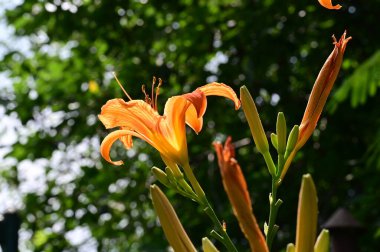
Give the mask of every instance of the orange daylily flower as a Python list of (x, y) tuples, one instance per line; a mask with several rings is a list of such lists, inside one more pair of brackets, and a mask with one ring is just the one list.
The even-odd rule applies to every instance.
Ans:
[(334, 48), (324, 64), (318, 75), (309, 98), (299, 129), (298, 139), (295, 147), (288, 157), (281, 174), (281, 180), (284, 177), (296, 153), (307, 141), (313, 133), (329, 94), (334, 84), (339, 72), (343, 59), (346, 46), (351, 37), (346, 38), (346, 32), (344, 32), (338, 42), (333, 35), (334, 44)]
[(338, 4), (337, 5), (333, 5), (331, 0), (318, 0), (319, 3), (324, 7), (328, 9), (333, 9), (337, 10), (341, 8), (342, 6)]
[(223, 148), (222, 144), (217, 142), (213, 144), (218, 158), (218, 162), (222, 178), (224, 188), (232, 205), (234, 214), (238, 220), (241, 229), (250, 244), (251, 251), (258, 252), (269, 252), (265, 239), (258, 225), (252, 209), (252, 205), (249, 193), (247, 188), (247, 184), (241, 169), (235, 157), (235, 151), (233, 146), (231, 137), (228, 137)]
[(222, 83), (210, 83), (198, 88), (192, 93), (172, 97), (166, 102), (163, 115), (160, 115), (157, 111), (157, 98), (161, 80), (156, 90), (156, 96), (153, 92), (155, 82), (155, 78), (152, 87), (152, 97), (148, 96), (143, 88), (145, 95), (145, 101), (141, 100), (132, 100), (128, 94), (123, 90), (131, 101), (126, 102), (122, 99), (113, 99), (108, 101), (101, 109), (101, 113), (98, 117), (107, 129), (114, 128), (120, 128), (106, 136), (101, 145), (101, 154), (105, 160), (115, 165), (122, 165), (123, 161), (113, 161), (110, 157), (110, 150), (112, 145), (116, 140), (120, 140), (124, 145), (128, 149), (132, 147), (132, 137), (138, 137), (150, 144), (159, 151), (163, 160), (170, 168), (177, 164), (183, 166), (188, 164), (188, 158), (186, 137), (185, 122), (198, 133), (202, 127), (202, 118), (205, 112), (207, 105), (207, 96), (212, 95), (223, 96), (232, 100), (235, 104), (237, 110), (240, 106), (240, 102), (232, 88)]

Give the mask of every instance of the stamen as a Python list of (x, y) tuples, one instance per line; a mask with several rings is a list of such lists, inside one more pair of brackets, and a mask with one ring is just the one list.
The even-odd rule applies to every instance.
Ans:
[(119, 80), (118, 79), (115, 72), (112, 72), (112, 73), (118, 84), (124, 93), (128, 98), (131, 102), (133, 100), (126, 91), (123, 87)]
[(162, 80), (163, 79), (159, 78), (159, 82), (157, 87), (156, 88), (156, 92), (155, 101), (154, 108), (157, 112), (158, 108), (157, 102), (159, 93), (160, 87), (162, 84)]
[(151, 95), (152, 107), (154, 108), (155, 101), (154, 96), (154, 87), (156, 82), (156, 78), (154, 75), (153, 77), (151, 91)]
[(152, 102), (149, 96), (146, 92), (145, 85), (143, 84), (141, 88), (142, 88), (142, 92), (144, 93), (145, 98), (145, 102), (151, 105), (152, 107)]

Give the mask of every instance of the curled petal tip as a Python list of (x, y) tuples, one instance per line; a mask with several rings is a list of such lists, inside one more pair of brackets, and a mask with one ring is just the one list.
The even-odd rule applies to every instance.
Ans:
[(333, 44), (337, 46), (338, 47), (342, 46), (342, 45), (344, 46), (348, 41), (352, 39), (352, 37), (351, 36), (347, 38), (346, 37), (347, 33), (346, 29), (340, 38), (338, 42), (336, 38), (334, 35), (332, 36), (333, 40)]

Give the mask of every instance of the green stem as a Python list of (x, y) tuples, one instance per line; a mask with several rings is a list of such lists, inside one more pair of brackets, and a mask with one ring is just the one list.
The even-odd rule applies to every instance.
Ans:
[(204, 211), (210, 218), (214, 224), (217, 232), (223, 239), (221, 241), (228, 250), (228, 251), (233, 252), (237, 252), (237, 250), (229, 237), (227, 233), (223, 228), (222, 224), (221, 223), (217, 217), (211, 205), (208, 201), (204, 192), (194, 174), (189, 164), (188, 163), (184, 165), (183, 164), (184, 171), (194, 190), (198, 197), (198, 202), (202, 207)]
[(277, 171), (276, 167), (274, 163), (270, 153), (269, 152), (268, 150), (267, 152), (263, 152), (262, 154), (263, 156), (267, 166), (270, 174), (271, 174), (272, 177), (276, 177)]
[(276, 176), (279, 176), (277, 175), (281, 174), (283, 167), (285, 163), (285, 159), (283, 154), (279, 154), (278, 157), (278, 168)]
[(205, 212), (210, 218), (213, 222), (215, 226), (217, 233), (223, 237), (223, 238), (224, 239), (220, 240), (228, 250), (228, 251), (233, 252), (238, 252), (227, 233), (224, 229), (221, 223), (217, 217), (209, 202), (207, 200), (207, 205), (204, 209)]
[(195, 176), (189, 164), (187, 162), (184, 166), (183, 164), (184, 171), (188, 180), (189, 180), (196, 194), (199, 198), (202, 203), (204, 203), (207, 201), (206, 196), (203, 190)]
[(277, 192), (278, 186), (277, 179), (273, 178), (272, 179), (272, 191), (270, 195), (270, 209), (268, 225), (268, 230), (266, 236), (266, 242), (269, 249), (270, 250), (274, 238), (277, 232), (278, 228), (277, 224), (276, 226), (275, 224), (279, 207), (282, 203), (282, 199), (277, 199)]

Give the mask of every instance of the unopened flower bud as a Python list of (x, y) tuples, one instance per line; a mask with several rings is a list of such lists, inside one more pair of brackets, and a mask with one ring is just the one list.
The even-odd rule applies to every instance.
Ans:
[(264, 153), (269, 151), (269, 147), (267, 138), (262, 125), (256, 106), (251, 95), (248, 90), (246, 86), (242, 86), (240, 89), (240, 98), (242, 106), (252, 134), (255, 144), (257, 148), (260, 153)]
[(297, 125), (295, 125), (290, 132), (287, 142), (285, 158), (289, 155), (290, 152), (292, 152), (297, 142), (299, 133), (299, 126)]
[(203, 252), (219, 252), (219, 251), (210, 240), (206, 237), (202, 238), (202, 244)]
[(317, 195), (315, 186), (312, 178), (310, 174), (305, 174), (307, 175), (303, 175), (301, 187), (299, 195), (296, 236), (296, 241), (295, 245), (296, 247), (295, 252), (313, 251), (314, 246), (316, 237), (317, 225), (317, 211), (318, 213), (317, 204)]
[(295, 247), (293, 243), (289, 243), (287, 246), (286, 252), (295, 252)]
[(150, 188), (151, 197), (153, 202), (154, 207), (163, 229), (166, 237), (172, 247), (173, 247), (174, 251), (183, 251), (196, 252), (196, 250), (179, 220), (177, 215), (174, 209), (167, 198), (157, 185), (152, 185)]
[(346, 31), (339, 40), (338, 42), (333, 35), (334, 44), (334, 48), (329, 57), (328, 57), (318, 75), (311, 92), (310, 97), (308, 101), (300, 127), (299, 137), (295, 148), (298, 150), (303, 146), (312, 134), (316, 126), (324, 106), (334, 84), (337, 77), (343, 60), (343, 56), (348, 42), (352, 37), (346, 38)]
[(153, 167), (151, 170), (153, 174), (159, 182), (166, 186), (167, 187), (171, 187), (169, 180), (166, 173), (160, 169), (156, 167)]
[(325, 229), (323, 229), (319, 235), (315, 244), (314, 248), (314, 252), (328, 252), (330, 247), (330, 238), (329, 231)]
[(276, 134), (272, 133), (271, 134), (270, 136), (272, 145), (274, 146), (277, 151), (278, 149), (278, 138)]
[(278, 145), (277, 143), (278, 149), (277, 147), (278, 153), (281, 155), (285, 155), (286, 143), (287, 130), (285, 117), (283, 113), (281, 112), (278, 113), (278, 114), (276, 126)]

